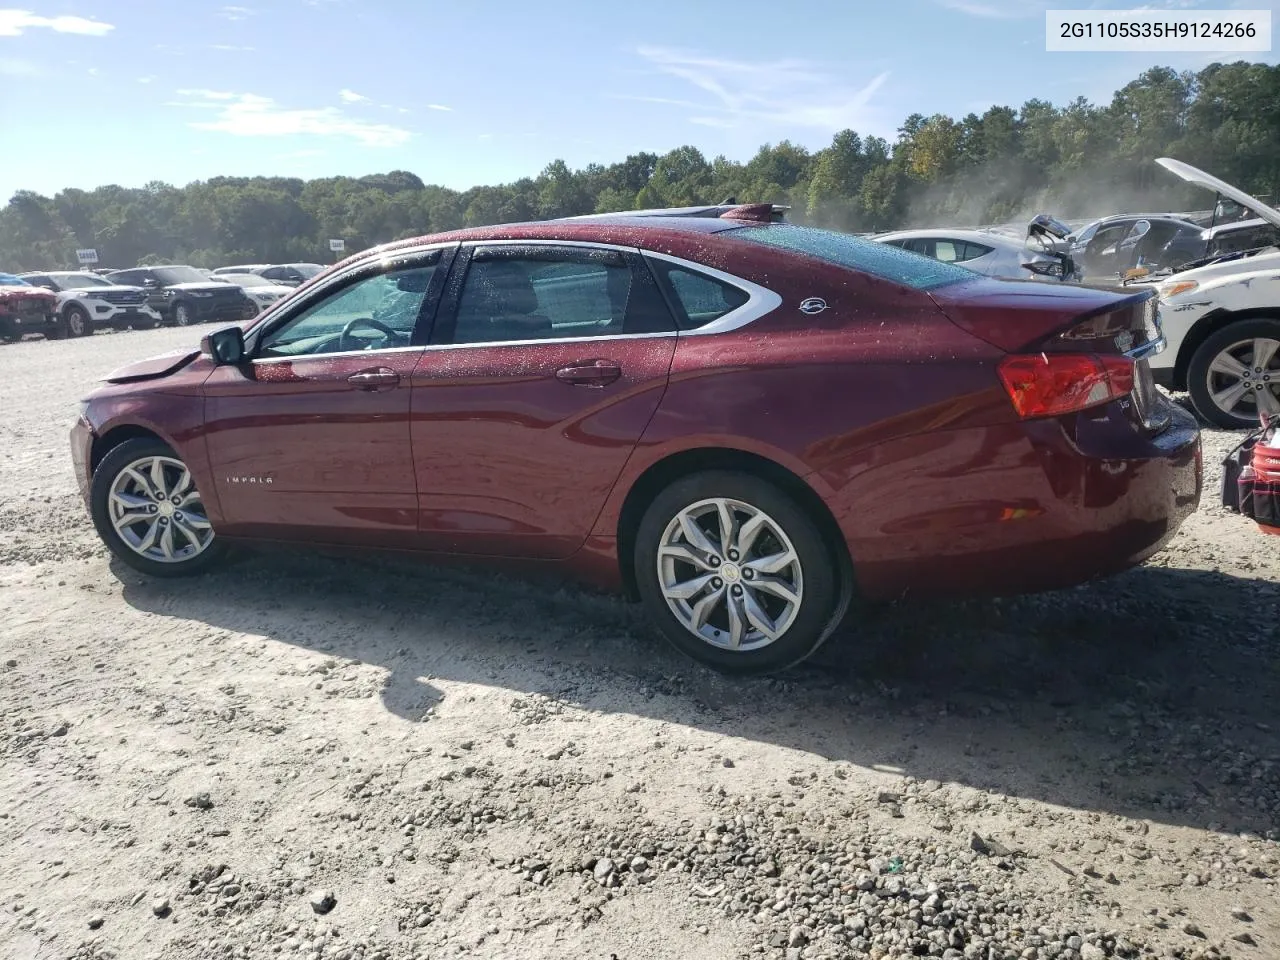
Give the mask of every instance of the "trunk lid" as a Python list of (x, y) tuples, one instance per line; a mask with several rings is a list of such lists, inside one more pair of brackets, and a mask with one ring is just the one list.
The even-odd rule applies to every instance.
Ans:
[(1030, 281), (982, 280), (936, 289), (928, 293), (947, 317), (964, 331), (1006, 352), (1073, 352), (1128, 353), (1150, 344), (1152, 353), (1161, 337), (1156, 321), (1153, 289), (1112, 290), (1072, 285), (1049, 285)]

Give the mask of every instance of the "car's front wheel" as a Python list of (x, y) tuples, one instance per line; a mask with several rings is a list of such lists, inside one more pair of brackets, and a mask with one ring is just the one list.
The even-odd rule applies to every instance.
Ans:
[(64, 319), (68, 337), (75, 338), (90, 335), (94, 332), (92, 321), (86, 311), (81, 307), (73, 306), (66, 311)]
[(178, 326), (189, 326), (194, 322), (191, 308), (185, 303), (179, 303), (175, 305), (173, 313), (174, 320), (174, 324)]
[(637, 530), (634, 559), (637, 583), (643, 602), (667, 639), (681, 651), (717, 669), (738, 673), (764, 673), (779, 670), (803, 660), (817, 649), (834, 627), (845, 585), (841, 567), (809, 513), (784, 491), (759, 477), (734, 471), (709, 471), (684, 477), (663, 490), (650, 505)]
[(1187, 373), (1188, 389), (1195, 409), (1203, 419), (1217, 426), (1236, 429), (1257, 426), (1260, 412), (1280, 417), (1280, 318), (1257, 318), (1231, 323), (1209, 336), (1197, 349), (1188, 366)]
[(189, 470), (173, 450), (159, 440), (140, 438), (127, 441), (109, 451), (94, 471), (91, 490), (91, 514), (99, 535), (115, 555), (134, 568), (153, 576), (168, 577), (188, 575), (202, 572), (223, 557), (225, 545), (215, 537), (204, 503)]

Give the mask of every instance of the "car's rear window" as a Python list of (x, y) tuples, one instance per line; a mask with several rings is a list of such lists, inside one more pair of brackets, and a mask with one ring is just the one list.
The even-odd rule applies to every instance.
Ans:
[(768, 224), (737, 229), (720, 235), (786, 250), (820, 259), (833, 264), (863, 272), (920, 290), (927, 290), (976, 278), (970, 270), (901, 249), (895, 246), (832, 231), (787, 224)]

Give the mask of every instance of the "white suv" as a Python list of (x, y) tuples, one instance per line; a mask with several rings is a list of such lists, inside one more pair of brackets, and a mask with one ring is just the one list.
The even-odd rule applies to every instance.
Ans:
[(141, 287), (116, 285), (95, 274), (87, 272), (48, 272), (23, 274), (22, 278), (32, 285), (43, 287), (57, 293), (57, 311), (65, 323), (68, 337), (90, 336), (98, 327), (149, 329), (161, 324), (161, 315), (147, 303), (147, 291)]
[[(1157, 382), (1174, 389), (1186, 389), (1201, 418), (1220, 427), (1236, 428), (1256, 426), (1261, 412), (1280, 417), (1280, 247), (1274, 245), (1228, 254), (1159, 279), (1159, 315), (1168, 348), (1149, 360)], [(1183, 162), (1161, 157), (1157, 162), (1178, 176), (1239, 203), (1280, 231), (1280, 212), (1232, 186)]]

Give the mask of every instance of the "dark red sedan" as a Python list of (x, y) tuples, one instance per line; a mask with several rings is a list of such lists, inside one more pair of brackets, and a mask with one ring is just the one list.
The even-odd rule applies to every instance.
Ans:
[(690, 655), (725, 670), (773, 671), (812, 654), (854, 601), (1021, 592), (1071, 585), (1133, 566), (1159, 550), (1199, 501), (1202, 467), (1196, 423), (1154, 389), (1145, 357), (1163, 346), (1150, 294), (982, 278), (964, 269), (856, 237), (779, 222), (772, 207), (758, 205), (594, 217), (454, 232), (375, 248), (330, 269), (246, 327), (217, 331), (196, 349), (121, 368), (87, 399), (71, 437), (76, 471), (98, 532), (122, 561), (158, 577), (203, 571), (235, 541), (286, 541), (401, 549), (554, 568), (642, 599), (667, 638)]

